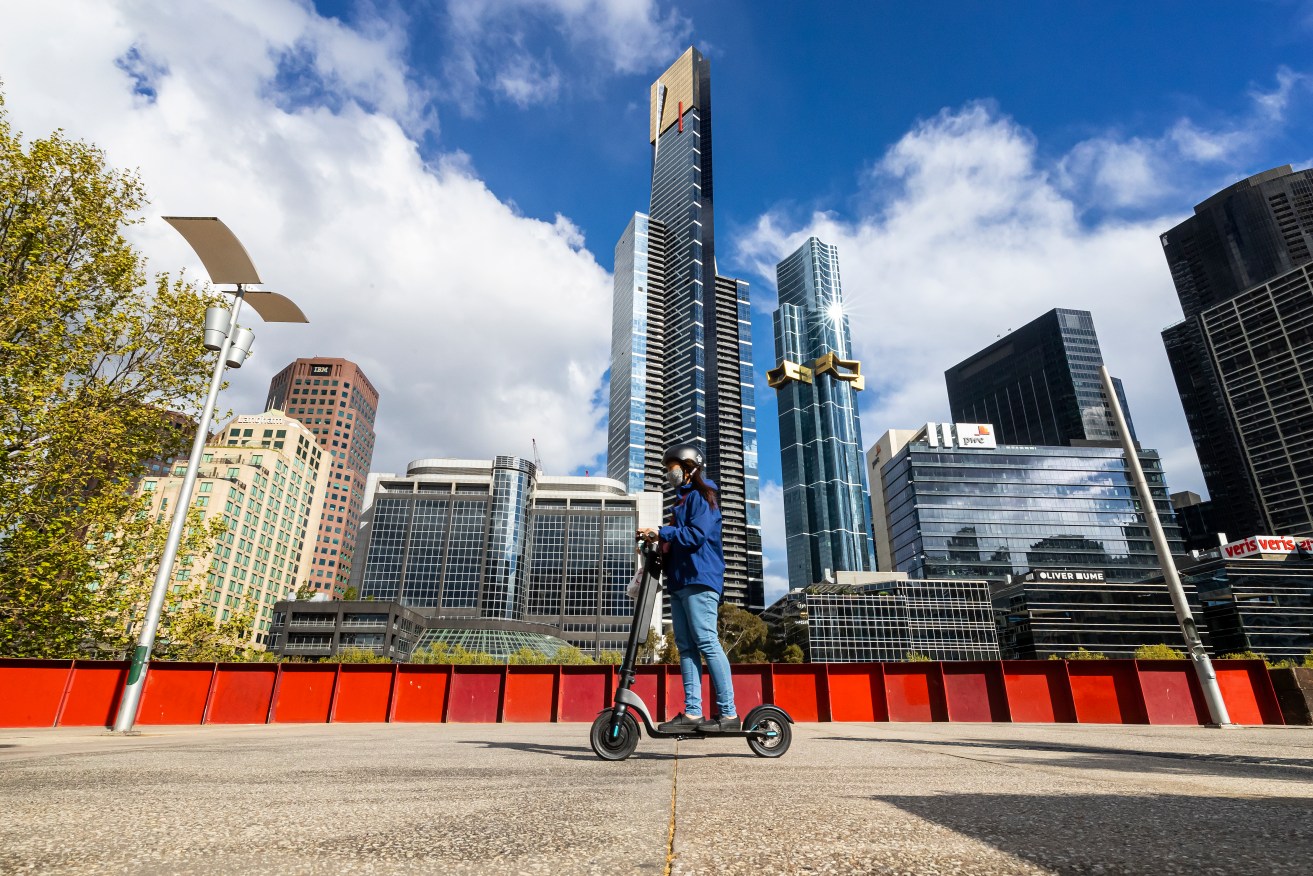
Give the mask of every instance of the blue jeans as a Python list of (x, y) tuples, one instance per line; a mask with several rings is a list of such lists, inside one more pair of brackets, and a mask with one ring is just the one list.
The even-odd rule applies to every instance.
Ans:
[(702, 715), (700, 655), (706, 662), (716, 696), (717, 714), (722, 717), (736, 717), (736, 710), (729, 662), (718, 637), (717, 620), (720, 596), (716, 591), (701, 585), (689, 585), (670, 594), (671, 610), (675, 642), (678, 650), (685, 695), (685, 714)]

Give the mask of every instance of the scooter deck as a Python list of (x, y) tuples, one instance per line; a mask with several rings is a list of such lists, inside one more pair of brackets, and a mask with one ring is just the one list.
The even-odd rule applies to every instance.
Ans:
[(647, 729), (649, 737), (681, 740), (686, 739), (744, 738), (750, 737), (759, 738), (767, 738), (769, 734), (763, 730), (718, 731), (705, 733), (691, 732), (665, 732)]

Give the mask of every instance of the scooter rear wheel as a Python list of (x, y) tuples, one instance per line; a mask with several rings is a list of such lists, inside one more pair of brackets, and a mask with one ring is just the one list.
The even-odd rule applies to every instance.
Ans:
[(766, 736), (748, 736), (747, 741), (752, 752), (760, 757), (774, 758), (782, 756), (788, 749), (791, 743), (791, 725), (786, 715), (778, 709), (767, 707), (756, 712), (753, 716), (752, 726), (744, 729), (766, 732)]
[(631, 714), (626, 713), (612, 733), (612, 711), (608, 710), (598, 715), (593, 723), (590, 733), (590, 744), (595, 754), (604, 760), (617, 761), (625, 759), (633, 753), (639, 741), (640, 735), (637, 723)]

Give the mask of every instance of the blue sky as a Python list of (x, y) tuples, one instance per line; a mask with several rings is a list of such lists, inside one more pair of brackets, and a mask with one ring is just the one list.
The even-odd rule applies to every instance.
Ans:
[[(14, 124), (33, 135), (59, 127), (104, 146), (111, 163), (139, 168), (154, 200), (135, 236), (157, 270), (199, 269), (159, 214), (220, 214), (242, 237), (270, 284), (305, 303), (310, 327), (257, 326), (256, 357), (233, 381), (225, 402), (237, 412), (261, 407), (269, 376), (295, 355), (348, 355), (361, 363), (382, 392), (375, 470), (398, 471), (413, 457), (527, 454), (535, 437), (551, 472), (602, 468), (612, 249), (631, 212), (648, 206), (647, 86), (687, 44), (697, 45), (713, 63), (718, 268), (752, 282), (758, 375), (772, 366), (773, 265), (810, 233), (838, 245), (856, 350), (872, 380), (862, 398), (864, 439), (947, 415), (942, 369), (1054, 305), (1092, 309), (1110, 368), (1123, 379), (1142, 440), (1162, 450), (1172, 488), (1203, 488), (1157, 332), (1181, 316), (1155, 239), (1216, 189), (1269, 166), (1313, 164), (1313, 5), (1308, 2), (660, 3), (649, 0), (456, 0), (392, 4), (263, 0), (199, 3), (58, 1), (10, 11), (0, 41), (0, 78)], [(784, 564), (774, 401), (759, 378), (761, 461), (772, 588), (779, 589)]]

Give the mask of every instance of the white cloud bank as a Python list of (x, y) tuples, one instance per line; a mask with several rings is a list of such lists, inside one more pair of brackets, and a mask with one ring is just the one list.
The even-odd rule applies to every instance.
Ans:
[(164, 215), (218, 215), (240, 236), (270, 287), (295, 297), (311, 320), (310, 326), (266, 326), (255, 322), (255, 357), (232, 380), (220, 404), (242, 412), (262, 409), (270, 376), (294, 357), (342, 355), (356, 360), (381, 392), (375, 470), (401, 470), (410, 458), (433, 455), (484, 458), (503, 453), (529, 455), (535, 437), (550, 472), (595, 465), (604, 448), (605, 411), (597, 394), (609, 355), (610, 280), (586, 249), (579, 230), (562, 216), (548, 222), (520, 215), (486, 188), (459, 153), (424, 161), (410, 131), (433, 128), (425, 92), (406, 77), (404, 36), (380, 21), (354, 30), (289, 0), (189, 4), (92, 1), (18, 5), (8, 10), (0, 36), (0, 73), (14, 125), (34, 137), (58, 127), (102, 146), (114, 166), (139, 168), (153, 200), (137, 236), (156, 271), (188, 267), (191, 276), (206, 276), (184, 242), (157, 217)]
[[(1159, 333), (1182, 316), (1157, 237), (1188, 215), (1194, 201), (1173, 202), (1172, 211), (1148, 218), (1082, 221), (1083, 192), (1102, 192), (1101, 208), (1135, 202), (1126, 194), (1171, 177), (1155, 175), (1165, 153), (1179, 160), (1186, 129), (1196, 134), (1187, 148), (1211, 158), (1234, 157), (1225, 144), (1206, 151), (1202, 142), (1225, 143), (1225, 132), (1205, 132), (1181, 122), (1149, 148), (1144, 141), (1124, 142), (1109, 138), (1081, 144), (1056, 163), (1044, 164), (1033, 135), (987, 103), (942, 112), (918, 124), (883, 155), (863, 182), (865, 210), (851, 220), (821, 211), (797, 221), (778, 211), (765, 214), (735, 243), (756, 274), (773, 281), (775, 263), (811, 234), (837, 246), (856, 351), (870, 377), (862, 402), (863, 428), (868, 445), (889, 428), (906, 428), (949, 416), (943, 371), (967, 356), (1055, 306), (1092, 310), (1107, 365), (1124, 383), (1140, 440), (1162, 452), (1171, 488), (1203, 490), (1202, 480)], [(1255, 98), (1262, 112), (1273, 109)]]

